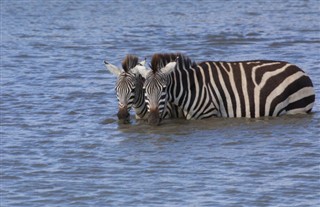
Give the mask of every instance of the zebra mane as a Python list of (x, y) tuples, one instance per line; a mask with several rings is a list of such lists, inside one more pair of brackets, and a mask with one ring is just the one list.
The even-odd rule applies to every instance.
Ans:
[(192, 68), (198, 67), (197, 66), (196, 62), (192, 61), (188, 56), (181, 54), (179, 54), (178, 57), (177, 64), (177, 68), (181, 69), (183, 68), (187, 69)]
[(169, 63), (175, 61), (176, 59), (180, 54), (178, 53), (157, 53), (152, 56), (150, 68), (152, 69), (153, 73), (155, 73), (160, 70), (160, 69), (164, 67)]
[(122, 67), (125, 72), (127, 72), (131, 69), (135, 67), (138, 63), (138, 57), (130, 54), (128, 54), (124, 59), (122, 62)]

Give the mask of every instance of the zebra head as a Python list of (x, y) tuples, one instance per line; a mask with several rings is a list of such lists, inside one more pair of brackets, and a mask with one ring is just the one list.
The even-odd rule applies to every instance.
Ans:
[(139, 70), (139, 73), (145, 78), (145, 82), (143, 87), (145, 91), (145, 97), (148, 109), (149, 115), (148, 119), (148, 123), (152, 125), (159, 125), (162, 119), (164, 118), (168, 100), (167, 94), (167, 86), (169, 79), (169, 74), (172, 72), (176, 65), (177, 54), (156, 54), (152, 56), (151, 65), (151, 70), (148, 71), (144, 70)]
[(139, 100), (139, 96), (143, 96), (143, 88), (142, 90), (144, 80), (140, 74), (134, 73), (134, 70), (131, 70), (135, 67), (144, 67), (146, 61), (138, 62), (138, 57), (131, 55), (127, 55), (123, 61), (122, 66), (123, 70), (118, 68), (106, 61), (104, 61), (105, 65), (109, 71), (113, 74), (117, 76), (117, 79), (115, 89), (118, 101), (118, 111), (117, 115), (119, 120), (123, 121), (123, 123), (128, 123), (130, 119), (130, 111), (132, 107)]

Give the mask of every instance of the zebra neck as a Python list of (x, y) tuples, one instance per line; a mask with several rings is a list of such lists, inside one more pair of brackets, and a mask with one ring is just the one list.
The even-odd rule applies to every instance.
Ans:
[(136, 118), (139, 119), (143, 119), (147, 117), (146, 114), (147, 116), (147, 106), (145, 102), (143, 101), (140, 103), (138, 103), (134, 104), (133, 108), (134, 108), (136, 114)]
[(197, 83), (190, 84), (195, 78), (194, 73), (183, 73), (185, 74), (174, 73), (174, 76), (172, 76), (168, 85), (168, 102), (170, 102), (177, 106), (179, 117), (183, 116), (187, 119), (200, 119), (209, 117), (214, 116), (221, 116), (217, 102), (212, 100), (212, 96), (213, 92), (211, 88), (204, 82), (201, 86)]

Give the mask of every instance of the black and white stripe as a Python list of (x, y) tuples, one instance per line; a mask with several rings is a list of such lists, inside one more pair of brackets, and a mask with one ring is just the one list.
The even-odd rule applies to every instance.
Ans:
[(301, 69), (294, 65), (283, 61), (271, 61), (265, 60), (234, 62), (219, 62), (207, 61), (196, 64), (187, 57), (183, 55), (179, 55), (176, 66), (167, 74), (160, 70), (155, 70), (149, 73), (146, 77), (145, 87), (149, 101), (157, 102), (151, 95), (160, 94), (166, 91), (167, 95), (163, 100), (161, 96), (158, 101), (158, 107), (161, 108), (166, 102), (170, 102), (176, 105), (182, 109), (187, 119), (200, 119), (213, 116), (224, 117), (248, 117), (277, 116), (285, 114), (307, 113), (311, 111), (315, 98), (315, 94), (311, 80)]

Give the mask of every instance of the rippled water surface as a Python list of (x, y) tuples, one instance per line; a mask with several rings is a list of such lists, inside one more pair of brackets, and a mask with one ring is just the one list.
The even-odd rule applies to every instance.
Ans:
[[(320, 206), (320, 84), (320, 7), (318, 0), (300, 1), (93, 1), (63, 1), (53, 0), (43, 1), (1, 0), (1, 201), (2, 206), (184, 206)], [(271, 118), (249, 119), (232, 119), (216, 118), (195, 121), (167, 120), (159, 127), (150, 127), (146, 123), (133, 120), (129, 125), (118, 124), (116, 115), (117, 105), (114, 89), (115, 77), (107, 72), (102, 62), (105, 58), (119, 67), (122, 59), (129, 52), (149, 59), (155, 52), (183, 52), (196, 61), (213, 60), (228, 60), (269, 59), (289, 61), (298, 65), (310, 75), (316, 89), (316, 104), (312, 114)]]

